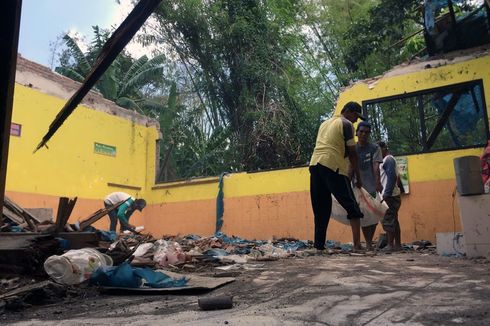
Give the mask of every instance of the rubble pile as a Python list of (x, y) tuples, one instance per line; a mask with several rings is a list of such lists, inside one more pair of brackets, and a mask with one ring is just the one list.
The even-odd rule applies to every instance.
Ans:
[(99, 241), (116, 239), (116, 234), (108, 235), (103, 231), (98, 231), (90, 225), (120, 205), (115, 205), (107, 209), (99, 210), (85, 219), (74, 224), (67, 223), (77, 200), (76, 196), (72, 199), (65, 197), (60, 198), (56, 217), (53, 218), (52, 210), (47, 214), (40, 214), (36, 216), (34, 212), (42, 212), (43, 209), (25, 209), (7, 197), (5, 198), (0, 225), (0, 275), (12, 273), (31, 276), (45, 275), (43, 268), (44, 260), (53, 255), (62, 254), (65, 250), (99, 246)]
[(63, 232), (76, 232), (89, 230), (92, 224), (113, 210), (119, 207), (123, 202), (117, 204), (110, 207), (98, 210), (86, 218), (74, 224), (69, 224), (68, 221), (75, 205), (77, 201), (77, 196), (72, 199), (65, 197), (60, 197), (56, 217), (53, 217), (51, 211), (50, 216), (42, 218), (32, 213), (32, 211), (39, 211), (43, 209), (24, 209), (19, 205), (7, 197), (5, 197), (0, 226), (0, 232), (33, 232), (57, 234)]
[[(301, 258), (320, 254), (313, 247), (313, 242), (287, 238), (276, 239), (269, 241), (243, 239), (218, 232), (209, 238), (195, 235), (179, 236), (166, 236), (158, 239), (149, 234), (143, 234), (138, 232), (117, 234), (109, 231), (98, 230), (90, 225), (119, 205), (100, 210), (76, 224), (67, 223), (77, 199), (61, 197), (56, 220), (39, 218), (8, 199), (4, 207), (0, 238), (0, 313), (4, 310), (18, 310), (33, 305), (52, 303), (63, 300), (68, 295), (75, 296), (98, 289), (126, 289), (158, 291), (168, 289), (211, 289), (233, 281), (235, 276), (249, 270), (265, 269), (268, 261), (292, 258)], [(329, 240), (325, 251), (320, 255), (375, 255), (380, 252), (353, 252), (351, 244), (343, 244)], [(421, 240), (404, 246), (404, 250), (424, 252), (428, 254), (435, 253), (435, 247), (428, 241)], [(384, 244), (380, 241), (378, 247)]]

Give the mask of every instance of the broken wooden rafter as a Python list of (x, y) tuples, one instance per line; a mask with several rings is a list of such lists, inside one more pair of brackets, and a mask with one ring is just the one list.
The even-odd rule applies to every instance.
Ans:
[(77, 199), (77, 197), (73, 198), (75, 199), (70, 199), (66, 197), (60, 197), (57, 214), (56, 223), (55, 233), (59, 233), (59, 232), (63, 231), (64, 228), (68, 221), (72, 211), (76, 203)]
[[(12, 219), (12, 214), (17, 216), (18, 218), (22, 218), (28, 225), (31, 230), (35, 232), (37, 231), (36, 223), (37, 224), (41, 223), (40, 222), (35, 216), (30, 213), (19, 206), (14, 202), (7, 197), (5, 195), (4, 199), (4, 212), (8, 212), (5, 215)], [(13, 222), (20, 224), (22, 223), (18, 223), (19, 219), (18, 219)], [(6, 215), (10, 213), (10, 216)], [(7, 209), (6, 211), (5, 209), (6, 207)]]
[(61, 126), (64, 122), (72, 113), (85, 96), (101, 77), (143, 24), (159, 4), (162, 0), (140, 0), (128, 16), (112, 35), (104, 45), (91, 70), (86, 77), (80, 88), (75, 92), (57, 115), (50, 125), (48, 130), (34, 151), (35, 152), (42, 147), (46, 145), (49, 140)]
[(3, 215), (9, 219), (13, 222), (19, 225), (26, 223), (24, 218), (11, 210), (8, 207), (4, 206), (3, 206), (3, 212), (2, 210)]

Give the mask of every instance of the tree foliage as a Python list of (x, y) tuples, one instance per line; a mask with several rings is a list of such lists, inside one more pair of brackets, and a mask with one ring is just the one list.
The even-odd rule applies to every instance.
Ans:
[(227, 129), (226, 149), (234, 159), (229, 164), (231, 170), (252, 170), (300, 164), (304, 164), (311, 149), (311, 135), (317, 120), (311, 117), (310, 112), (300, 106), (305, 102), (315, 102), (310, 98), (301, 97), (303, 77), (291, 54), (301, 44), (298, 36), (293, 34), (296, 15), (300, 6), (296, 1), (187, 1), (165, 1), (157, 13), (161, 41), (170, 43), (192, 75), (195, 88), (201, 99), (200, 105), (212, 133)]
[[(95, 89), (101, 93), (104, 98), (108, 99), (125, 108), (148, 114), (158, 114), (158, 109), (162, 106), (157, 101), (157, 97), (148, 97), (144, 90), (149, 87), (163, 87), (163, 66), (165, 62), (165, 56), (161, 55), (156, 56), (150, 59), (145, 55), (136, 60), (132, 58), (128, 53), (123, 52), (115, 60), (96, 84)], [(110, 32), (106, 30), (102, 30), (97, 26), (93, 26), (94, 35), (89, 47), (85, 52), (80, 48), (78, 40), (66, 34), (63, 37), (66, 47), (61, 53), (59, 57), (59, 65), (55, 69), (56, 72), (79, 82), (82, 82), (91, 70), (103, 46), (110, 36)]]
[[(162, 2), (154, 16), (154, 20), (139, 40), (144, 45), (157, 45), (161, 54), (151, 59), (144, 57), (135, 60), (126, 53), (121, 54), (96, 87), (107, 98), (124, 107), (144, 112), (159, 119), (163, 137), (160, 143), (160, 172), (158, 178), (163, 181), (207, 175), (217, 175), (226, 171), (258, 170), (303, 165), (307, 163), (314, 146), (317, 129), (321, 121), (332, 113), (339, 91), (353, 80), (378, 74), (419, 52), (422, 46), (420, 35), (397, 44), (401, 39), (420, 28), (420, 16), (416, 9), (420, 1), (370, 0), (170, 0)], [(93, 40), (87, 52), (82, 52), (73, 38), (65, 37), (67, 50), (59, 56), (60, 66), (55, 70), (80, 82), (90, 68), (109, 34), (95, 27)]]
[(407, 60), (425, 47), (421, 33), (412, 39), (402, 47), (395, 45), (404, 37), (422, 29), (422, 21), (419, 0), (408, 0), (404, 1), (390, 0), (381, 0), (377, 5), (369, 9), (367, 16), (358, 19), (349, 27), (345, 35), (347, 41), (344, 59), (345, 65), (352, 74), (357, 77), (365, 78), (380, 74), (403, 61)]

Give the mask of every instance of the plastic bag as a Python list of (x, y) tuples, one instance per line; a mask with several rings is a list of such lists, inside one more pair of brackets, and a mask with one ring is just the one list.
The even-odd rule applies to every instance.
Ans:
[(261, 258), (285, 258), (291, 255), (289, 254), (287, 250), (280, 248), (279, 248), (269, 243), (260, 246), (251, 251), (251, 256), (256, 259)]
[(170, 242), (170, 243), (162, 239), (155, 242), (153, 250), (154, 250), (154, 255), (153, 260), (159, 264), (159, 265), (164, 267), (169, 265), (173, 265), (177, 263), (181, 263), (186, 261), (186, 256), (179, 244), (176, 242)]
[(74, 250), (70, 250), (61, 256), (55, 255), (49, 257), (44, 263), (44, 268), (47, 274), (54, 280), (59, 283), (68, 285), (81, 283), (90, 278), (92, 273), (100, 267), (112, 266), (113, 262), (111, 257), (91, 248), (83, 248), (85, 249)]
[(134, 252), (133, 255), (135, 257), (141, 257), (148, 253), (149, 251), (153, 249), (154, 245), (153, 243), (149, 242), (150, 243), (146, 243), (140, 244)]
[[(381, 196), (378, 192), (376, 198), (374, 198), (363, 188), (360, 189), (356, 187), (353, 190), (356, 200), (358, 203), (361, 211), (364, 215), (364, 218), (361, 219), (361, 227), (369, 226), (378, 223), (383, 217), (385, 213), (388, 208), (387, 204), (383, 201)], [(351, 225), (347, 217), (347, 213), (344, 208), (340, 205), (332, 194), (332, 210), (331, 217), (337, 221), (341, 223), (347, 225)]]

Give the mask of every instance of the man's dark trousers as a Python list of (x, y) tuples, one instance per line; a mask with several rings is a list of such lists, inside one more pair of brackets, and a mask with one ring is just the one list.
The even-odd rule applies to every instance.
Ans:
[[(118, 209), (114, 209), (108, 213), (108, 215), (110, 219), (110, 231), (114, 231), (115, 233), (116, 229), (118, 220), (117, 213)], [(104, 205), (106, 209), (111, 207), (114, 205), (108, 204), (104, 202)]]
[(320, 164), (314, 166), (310, 166), (310, 193), (314, 216), (315, 229), (314, 240), (314, 247), (317, 249), (324, 249), (325, 247), (327, 229), (330, 218), (332, 206), (332, 202), (331, 195), (333, 194), (339, 203), (347, 212), (347, 219), (363, 218), (363, 216), (352, 190), (349, 179), (345, 176), (338, 173)]

